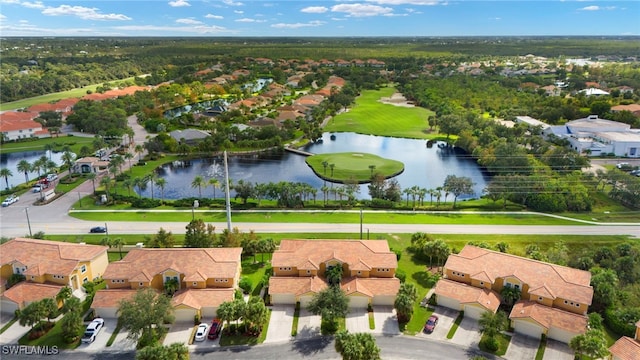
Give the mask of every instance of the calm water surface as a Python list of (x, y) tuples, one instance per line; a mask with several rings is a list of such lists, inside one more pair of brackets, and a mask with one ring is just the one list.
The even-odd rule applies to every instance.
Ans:
[[(335, 140), (331, 140), (331, 134), (325, 132), (322, 143), (311, 144), (304, 149), (313, 153), (324, 153), (357, 151), (370, 153), (403, 162), (405, 166), (404, 172), (396, 177), (403, 189), (416, 185), (428, 189), (433, 189), (442, 185), (447, 175), (465, 176), (471, 178), (475, 183), (475, 197), (479, 197), (490, 179), (470, 156), (450, 148), (440, 148), (437, 143), (427, 149), (425, 140), (419, 140), (374, 136), (351, 133), (335, 133)], [(321, 199), (320, 189), (323, 183), (306, 164), (304, 156), (285, 152), (245, 156), (232, 156), (228, 157), (230, 178), (234, 182), (240, 180), (256, 183), (263, 183), (284, 181), (308, 183), (318, 189), (318, 195)], [(159, 176), (166, 179), (164, 194), (165, 198), (172, 199), (191, 197), (199, 197), (198, 189), (190, 186), (195, 176), (201, 175), (207, 183), (210, 178), (216, 177), (222, 185), (224, 178), (224, 166), (222, 157), (191, 160), (187, 162), (180, 161), (164, 165), (156, 170)], [(202, 188), (202, 197), (213, 197), (213, 187), (207, 186)], [(367, 184), (362, 184), (358, 198), (369, 198)], [(152, 196), (150, 187), (141, 193), (145, 196)], [(220, 189), (216, 189), (216, 197), (221, 199), (224, 195)], [(154, 196), (159, 197), (160, 192), (157, 186), (154, 190)]]

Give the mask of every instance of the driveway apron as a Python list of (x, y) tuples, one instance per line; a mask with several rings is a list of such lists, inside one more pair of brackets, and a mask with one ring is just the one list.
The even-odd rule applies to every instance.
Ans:
[(310, 313), (307, 309), (301, 308), (299, 317), (298, 322), (297, 334), (296, 339), (306, 339), (318, 336), (321, 334), (321, 316)]
[(375, 328), (373, 331), (374, 333), (388, 335), (399, 335), (400, 333), (395, 309), (390, 306), (374, 306), (373, 311), (375, 323)]
[(193, 322), (179, 322), (172, 324), (163, 342), (163, 345), (169, 345), (173, 343), (180, 343), (188, 345), (190, 337), (193, 332), (194, 324)]
[(371, 332), (369, 325), (369, 320), (368, 313), (366, 308), (352, 308), (349, 313), (346, 317), (346, 328), (350, 333)]
[(294, 305), (274, 305), (272, 309), (270, 321), (265, 341), (265, 343), (283, 342), (291, 340), (291, 331), (293, 323), (294, 313), (295, 309)]
[(547, 341), (544, 353), (543, 360), (574, 360), (574, 353), (568, 345), (564, 343), (551, 339), (547, 339)]
[(438, 323), (435, 329), (432, 334), (426, 334), (431, 338), (439, 340), (447, 340), (447, 335), (459, 313), (458, 311), (443, 307), (437, 306), (433, 314), (439, 317)]
[(535, 338), (519, 334), (514, 334), (512, 337), (504, 358), (511, 360), (536, 359), (535, 358), (540, 340)]
[(479, 326), (478, 321), (470, 318), (464, 318), (461, 322), (453, 337), (451, 341), (457, 344), (470, 348), (477, 348), (481, 338), (481, 334), (479, 331)]

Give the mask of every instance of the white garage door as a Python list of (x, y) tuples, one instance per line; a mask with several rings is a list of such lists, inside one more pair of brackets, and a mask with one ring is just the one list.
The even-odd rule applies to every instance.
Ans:
[(577, 335), (577, 334), (572, 333), (556, 328), (550, 328), (548, 332), (548, 337), (555, 340), (568, 344), (571, 340), (571, 339)]
[(464, 316), (472, 319), (479, 320), (482, 315), (487, 310), (481, 307), (468, 304), (464, 306)]
[(117, 313), (118, 309), (119, 308), (95, 308), (95, 312), (97, 317), (99, 317), (107, 319), (117, 319), (118, 315)]
[(395, 298), (396, 297), (392, 295), (389, 295), (385, 296), (374, 296), (372, 300), (372, 304), (375, 305), (381, 305), (394, 306)]
[(18, 307), (17, 303), (14, 302), (10, 300), (4, 299), (0, 302), (1, 312), (4, 313), (14, 314)]
[(543, 328), (536, 324), (522, 320), (514, 320), (514, 328), (515, 332), (532, 337), (540, 339), (543, 332)]
[(294, 294), (272, 294), (271, 297), (271, 304), (274, 305), (291, 305), (296, 303), (295, 296)]
[(185, 322), (189, 321), (193, 322), (196, 311), (193, 309), (176, 309), (174, 313), (175, 315), (175, 321), (178, 322)]
[(306, 308), (309, 304), (313, 298), (313, 295), (304, 295), (300, 296), (300, 305), (302, 308)]
[(442, 296), (437, 296), (437, 305), (449, 308), (458, 311), (460, 311), (460, 305), (459, 301), (455, 299)]
[(217, 307), (203, 307), (201, 310), (202, 319), (203, 321), (207, 321), (211, 320), (217, 316), (216, 311), (217, 313)]
[(353, 308), (367, 308), (369, 303), (369, 298), (364, 296), (349, 296), (350, 302), (349, 301), (349, 306)]

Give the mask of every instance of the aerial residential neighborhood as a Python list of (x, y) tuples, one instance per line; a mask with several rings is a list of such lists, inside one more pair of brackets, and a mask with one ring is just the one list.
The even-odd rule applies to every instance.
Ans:
[[(3, 355), (27, 355), (31, 349), (81, 358), (172, 359), (205, 358), (352, 359), (357, 360), (402, 359), (531, 359), (640, 359), (640, 191), (640, 87), (634, 37), (606, 43), (582, 38), (426, 39), (285, 39), (166, 39), (161, 38), (27, 39), (17, 37), (0, 49), (9, 62), (0, 73), (14, 91), (0, 90), (2, 147), (0, 237), (0, 343)], [(43, 74), (59, 80), (54, 92)]]

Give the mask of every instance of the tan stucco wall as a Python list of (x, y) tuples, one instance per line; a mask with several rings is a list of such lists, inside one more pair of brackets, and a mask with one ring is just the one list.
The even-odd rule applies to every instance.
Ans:
[(102, 277), (108, 265), (108, 258), (107, 251), (103, 252), (90, 261), (88, 266), (89, 278), (90, 281), (97, 277)]
[[(580, 303), (570, 300), (568, 300), (568, 304), (564, 303), (565, 299), (557, 298), (553, 301), (553, 307), (559, 308), (570, 312), (583, 315), (584, 314), (586, 314), (588, 306), (586, 304)], [(576, 304), (580, 304), (577, 307)], [(573, 302), (573, 305), (570, 304)]]
[(530, 294), (528, 298), (528, 300), (533, 301), (546, 306), (552, 307), (553, 305), (553, 300), (549, 298), (543, 297), (542, 300), (539, 300), (539, 296)]

